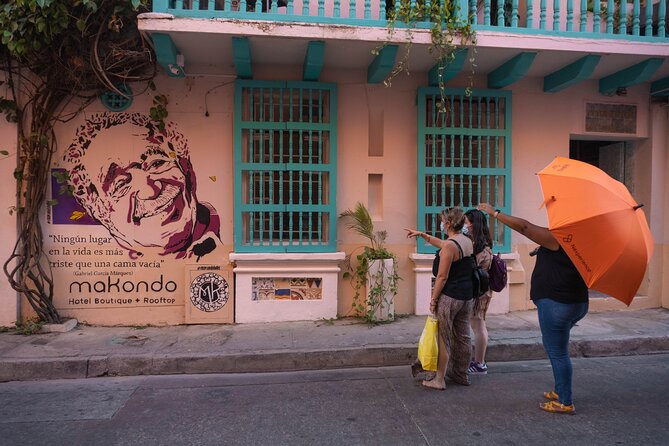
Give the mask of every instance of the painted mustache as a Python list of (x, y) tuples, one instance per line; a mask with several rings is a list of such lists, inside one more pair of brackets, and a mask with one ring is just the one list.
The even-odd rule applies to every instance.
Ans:
[(146, 199), (136, 198), (133, 213), (133, 221), (137, 223), (140, 219), (153, 216), (162, 212), (172, 203), (181, 192), (181, 189), (177, 186), (170, 184), (166, 184), (161, 190), (158, 196), (154, 198)]

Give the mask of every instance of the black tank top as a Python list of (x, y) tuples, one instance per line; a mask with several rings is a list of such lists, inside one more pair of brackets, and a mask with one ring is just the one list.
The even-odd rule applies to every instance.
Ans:
[(562, 247), (558, 251), (554, 251), (540, 246), (537, 255), (536, 264), (532, 274), (530, 296), (532, 300), (548, 298), (561, 303), (570, 304), (588, 302), (588, 289), (580, 274)]
[[(471, 300), (473, 296), (472, 276), (473, 266), (471, 256), (463, 257), (462, 250), (457, 242), (452, 239), (448, 239), (455, 243), (459, 249), (461, 255), (460, 259), (451, 263), (448, 278), (444, 287), (440, 294), (444, 294), (456, 300)], [(433, 264), (432, 271), (434, 276), (437, 277), (440, 260), (440, 251), (437, 251)]]

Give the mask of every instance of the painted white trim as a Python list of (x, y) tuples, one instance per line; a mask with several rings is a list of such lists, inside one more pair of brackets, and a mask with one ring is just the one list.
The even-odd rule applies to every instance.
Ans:
[[(138, 26), (141, 31), (151, 32), (198, 33), (208, 34), (239, 35), (265, 37), (282, 37), (312, 39), (398, 43), (406, 42), (406, 33), (399, 32), (389, 35), (387, 28), (311, 23), (289, 22), (272, 22), (257, 20), (177, 18), (167, 14), (158, 18), (145, 14), (138, 16)], [(618, 40), (614, 39), (590, 39), (579, 37), (565, 37), (549, 35), (490, 31), (477, 31), (477, 48), (497, 48), (523, 50), (556, 50), (579, 53), (588, 52), (604, 52), (614, 54), (623, 54), (639, 56), (669, 56), (669, 43)], [(413, 29), (412, 34), (412, 43), (419, 45), (432, 45), (430, 29)]]
[(293, 262), (308, 261), (311, 265), (315, 262), (335, 262), (344, 260), (346, 254), (344, 252), (324, 253), (239, 253), (231, 252), (229, 256), (231, 261), (246, 262), (272, 262), (276, 261), (287, 262)]
[[(239, 323), (312, 320), (333, 318), (337, 316), (338, 286), (340, 269), (339, 264), (345, 257), (345, 252), (325, 253), (233, 253), (228, 257), (237, 265), (233, 270), (235, 274), (235, 321)], [(296, 301), (286, 300), (253, 300), (253, 277), (280, 277), (281, 278), (314, 277), (322, 279), (321, 299)]]

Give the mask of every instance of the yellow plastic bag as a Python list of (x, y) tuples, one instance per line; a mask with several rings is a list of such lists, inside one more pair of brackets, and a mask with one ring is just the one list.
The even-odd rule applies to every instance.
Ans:
[(428, 316), (424, 328), (419, 341), (417, 358), (421, 363), (423, 370), (433, 371), (437, 371), (438, 351), (438, 320), (431, 316)]

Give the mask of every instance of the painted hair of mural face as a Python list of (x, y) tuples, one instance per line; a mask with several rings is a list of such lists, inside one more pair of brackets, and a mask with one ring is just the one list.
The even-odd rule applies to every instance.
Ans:
[(100, 113), (92, 116), (77, 130), (75, 140), (67, 149), (64, 158), (74, 196), (90, 215), (103, 224), (122, 246), (140, 253), (149, 248), (158, 248), (161, 254), (180, 252), (191, 243), (197, 215), (196, 180), (189, 157), (187, 141), (175, 128), (173, 123), (168, 123), (162, 132), (148, 116), (138, 113)]

